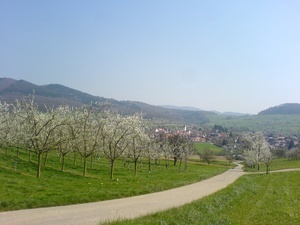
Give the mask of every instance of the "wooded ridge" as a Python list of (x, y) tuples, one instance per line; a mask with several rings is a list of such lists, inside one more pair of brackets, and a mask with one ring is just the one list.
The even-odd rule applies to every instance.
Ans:
[(163, 107), (151, 105), (146, 103), (135, 101), (120, 101), (110, 98), (95, 96), (86, 93), (58, 84), (38, 85), (22, 80), (16, 80), (9, 78), (0, 78), (0, 95), (2, 100), (8, 103), (13, 103), (16, 99), (20, 99), (33, 93), (35, 93), (35, 100), (41, 109), (46, 105), (49, 107), (56, 107), (62, 105), (67, 105), (77, 107), (94, 102), (100, 102), (98, 103), (106, 102), (110, 103), (112, 109), (122, 114), (128, 115), (141, 112), (144, 114), (144, 118), (149, 119), (158, 119), (193, 124), (203, 124), (208, 122), (207, 114), (212, 114), (212, 112), (204, 111), (195, 111), (176, 109), (168, 109)]

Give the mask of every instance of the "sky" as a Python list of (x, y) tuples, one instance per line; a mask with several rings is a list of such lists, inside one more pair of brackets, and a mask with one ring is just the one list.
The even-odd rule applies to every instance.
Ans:
[(38, 85), (53, 84), (61, 84), (93, 95), (120, 100), (140, 101), (153, 105), (168, 105), (196, 107), (205, 110), (216, 110), (222, 112), (235, 112), (255, 114), (267, 108), (285, 103), (300, 103), (300, 1), (296, 0), (163, 0), (128, 0), (124, 1), (92, 0), (0, 0), (0, 77), (22, 79)]

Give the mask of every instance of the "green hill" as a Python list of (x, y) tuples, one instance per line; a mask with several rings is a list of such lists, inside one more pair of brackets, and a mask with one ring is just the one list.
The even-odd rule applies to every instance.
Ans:
[(287, 103), (277, 106), (271, 107), (258, 113), (258, 115), (279, 115), (277, 114), (283, 115), (300, 114), (300, 104), (296, 103)]
[(143, 112), (145, 118), (150, 119), (155, 119), (173, 121), (181, 123), (196, 124), (203, 124), (209, 121), (206, 115), (212, 113), (203, 111), (193, 111), (177, 109), (167, 109), (162, 107), (150, 105), (142, 102), (132, 101), (119, 101), (114, 99), (95, 96), (58, 84), (38, 85), (22, 80), (15, 80), (8, 78), (0, 78), (0, 95), (2, 100), (12, 104), (16, 99), (20, 99), (33, 93), (35, 93), (35, 100), (42, 110), (45, 104), (49, 107), (56, 107), (62, 105), (67, 105), (76, 107), (93, 102), (107, 102), (111, 104), (111, 109), (126, 115)]
[(46, 105), (49, 107), (56, 107), (60, 105), (66, 105), (78, 107), (84, 104), (88, 104), (91, 102), (109, 102), (111, 105), (111, 109), (118, 112), (127, 115), (142, 112), (145, 118), (154, 121), (175, 124), (199, 125), (200, 126), (213, 127), (216, 125), (220, 125), (232, 131), (263, 131), (271, 134), (289, 134), (293, 135), (300, 134), (300, 104), (294, 103), (289, 103), (278, 106), (272, 107), (261, 112), (257, 115), (244, 115), (236, 116), (232, 114), (219, 114), (206, 111), (177, 108), (167, 108), (136, 101), (119, 101), (114, 99), (96, 96), (91, 95), (59, 84), (37, 85), (31, 83), (24, 80), (16, 80), (8, 78), (0, 78), (0, 99), (12, 104), (17, 99), (21, 99), (35, 92), (35, 99), (41, 109)]
[(230, 130), (239, 132), (248, 131), (254, 132), (257, 131), (261, 131), (267, 134), (295, 135), (300, 137), (300, 114), (286, 115), (276, 114), (278, 115), (254, 115), (235, 117), (230, 116), (226, 117), (217, 115), (208, 115), (209, 121), (210, 122), (205, 125), (212, 128), (215, 124), (220, 125)]

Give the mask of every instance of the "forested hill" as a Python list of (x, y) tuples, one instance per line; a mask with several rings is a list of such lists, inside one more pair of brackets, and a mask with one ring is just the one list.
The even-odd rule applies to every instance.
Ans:
[(287, 115), (296, 114), (300, 114), (300, 104), (298, 103), (287, 103), (277, 106), (271, 107), (258, 113), (258, 115)]
[(78, 107), (85, 104), (89, 104), (92, 102), (108, 102), (111, 104), (111, 108), (116, 111), (123, 114), (132, 114), (142, 112), (145, 116), (143, 117), (150, 119), (158, 119), (181, 122), (191, 124), (203, 124), (209, 121), (206, 115), (212, 113), (203, 111), (194, 111), (174, 109), (169, 109), (140, 102), (134, 101), (119, 101), (114, 99), (96, 96), (91, 95), (59, 84), (38, 85), (22, 80), (16, 80), (8, 78), (0, 78), (0, 99), (8, 103), (13, 103), (16, 99), (20, 99), (33, 93), (34, 90), (36, 103), (42, 108), (46, 105), (49, 107), (56, 107), (60, 105), (66, 105)]

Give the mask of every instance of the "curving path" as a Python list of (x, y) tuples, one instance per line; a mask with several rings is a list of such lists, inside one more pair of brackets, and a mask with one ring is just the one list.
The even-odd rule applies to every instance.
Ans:
[(80, 204), (74, 205), (31, 209), (3, 212), (0, 213), (0, 224), (3, 225), (98, 225), (99, 223), (120, 218), (132, 218), (167, 209), (183, 205), (211, 194), (224, 188), (246, 173), (242, 171), (242, 166), (239, 165), (235, 168), (227, 171), (221, 174), (200, 182), (185, 186), (165, 191), (150, 194), (127, 198), (91, 203)]

